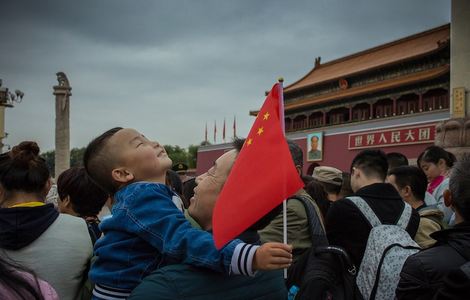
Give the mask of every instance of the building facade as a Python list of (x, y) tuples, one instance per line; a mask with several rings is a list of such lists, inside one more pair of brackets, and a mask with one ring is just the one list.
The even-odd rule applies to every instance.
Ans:
[[(428, 146), (434, 143), (436, 123), (449, 119), (450, 51), (450, 24), (442, 26), (322, 64), (320, 57), (316, 58), (313, 69), (305, 76), (284, 88), (285, 116), (286, 136), (298, 143), (304, 149), (305, 159), (305, 172), (311, 162), (336, 167), (346, 171), (355, 155), (365, 148), (380, 148), (386, 152), (401, 152), (413, 161)], [(230, 147), (226, 144), (201, 147), (198, 153), (198, 173), (204, 172), (220, 154)], [(256, 115), (258, 111), (253, 111), (249, 114)]]

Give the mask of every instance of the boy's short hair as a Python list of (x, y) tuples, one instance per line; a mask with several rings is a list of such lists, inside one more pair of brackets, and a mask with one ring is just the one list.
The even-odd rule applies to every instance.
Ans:
[(86, 148), (84, 155), (84, 165), (85, 169), (92, 180), (104, 190), (113, 196), (118, 191), (118, 185), (113, 180), (111, 175), (112, 171), (115, 166), (115, 158), (107, 147), (108, 142), (111, 137), (119, 131), (123, 129), (122, 127), (115, 127), (105, 132), (91, 141)]
[(427, 187), (427, 178), (424, 172), (420, 168), (413, 166), (402, 166), (391, 169), (388, 173), (389, 176), (394, 175), (396, 185), (401, 189), (405, 188), (406, 186), (410, 186), (412, 193), (416, 199), (424, 201), (426, 191)]
[(73, 209), (80, 217), (96, 216), (101, 210), (108, 198), (108, 194), (91, 180), (87, 174), (84, 168), (74, 167), (62, 172), (57, 181), (57, 187), (60, 200), (63, 201), (68, 196)]
[(402, 166), (408, 166), (409, 164), (409, 162), (406, 156), (401, 153), (397, 152), (392, 152), (387, 154), (387, 161), (389, 166), (389, 170), (391, 170), (394, 168)]
[(368, 177), (373, 177), (379, 179), (384, 182), (387, 175), (388, 168), (388, 164), (386, 154), (381, 150), (362, 150), (353, 160), (351, 166), (351, 174), (353, 167), (361, 169), (364, 174)]

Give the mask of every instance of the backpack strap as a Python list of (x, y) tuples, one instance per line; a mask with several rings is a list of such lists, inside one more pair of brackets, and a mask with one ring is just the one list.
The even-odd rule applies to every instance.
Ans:
[(411, 219), (412, 212), (412, 208), (411, 207), (408, 203), (404, 202), (404, 208), (402, 213), (396, 225), (400, 226), (402, 229), (406, 230), (407, 227)]
[(378, 226), (382, 224), (376, 215), (364, 199), (358, 196), (349, 196), (351, 197), (346, 197), (346, 199), (350, 200), (361, 212), (367, 220), (372, 227), (374, 227)]
[(312, 245), (319, 246), (328, 246), (329, 244), (328, 240), (321, 221), (321, 216), (318, 215), (317, 210), (314, 206), (310, 199), (304, 196), (300, 195), (294, 195), (288, 199), (295, 199), (300, 201), (303, 205), (305, 209), (308, 221), (309, 227), (309, 231), (312, 242)]

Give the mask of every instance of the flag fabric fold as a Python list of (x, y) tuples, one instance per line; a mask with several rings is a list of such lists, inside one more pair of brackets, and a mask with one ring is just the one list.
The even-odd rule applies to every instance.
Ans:
[(303, 187), (303, 184), (293, 162), (282, 128), (279, 110), (282, 88), (281, 84), (275, 84), (266, 99), (247, 137), (244, 145), (238, 156), (216, 203), (213, 215), (213, 231), (216, 248), (220, 248), (237, 236), (283, 201)]

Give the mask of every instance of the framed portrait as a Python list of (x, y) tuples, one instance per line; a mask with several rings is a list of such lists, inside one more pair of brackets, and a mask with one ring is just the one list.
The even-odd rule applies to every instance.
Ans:
[(323, 132), (315, 132), (307, 135), (307, 161), (321, 161), (323, 158)]

